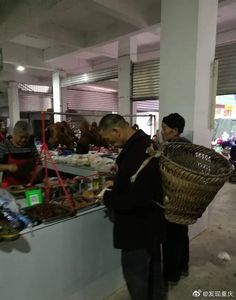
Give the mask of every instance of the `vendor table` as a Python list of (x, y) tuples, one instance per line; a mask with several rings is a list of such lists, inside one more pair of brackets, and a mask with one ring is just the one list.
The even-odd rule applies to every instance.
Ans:
[[(96, 175), (98, 172), (90, 167), (85, 167), (73, 166), (68, 164), (60, 163), (57, 162), (56, 164), (58, 168), (59, 171), (62, 172), (74, 175), (83, 176), (87, 176)], [(49, 161), (48, 163), (48, 169), (54, 170), (54, 169), (51, 163)]]
[(104, 207), (99, 207), (80, 213), (74, 217), (55, 222), (51, 224), (35, 226), (32, 232), (28, 229), (24, 230), (21, 237), (16, 241), (0, 243), (0, 264), (1, 268), (0, 277), (0, 300), (101, 300), (108, 296), (124, 284), (120, 264), (120, 251), (113, 249), (112, 242), (112, 224), (107, 217), (105, 217)]

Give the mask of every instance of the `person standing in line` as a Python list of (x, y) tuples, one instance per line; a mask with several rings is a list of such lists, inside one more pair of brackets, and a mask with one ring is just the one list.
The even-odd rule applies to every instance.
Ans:
[(139, 172), (134, 182), (131, 181), (131, 177), (136, 173), (144, 161), (149, 155), (147, 150), (151, 144), (150, 137), (141, 130), (135, 130), (127, 123), (123, 117), (117, 114), (108, 114), (101, 119), (99, 126), (101, 135), (113, 145), (122, 149), (116, 161), (118, 169), (114, 181), (113, 187), (105, 192), (103, 196), (103, 201), (106, 207), (113, 210), (114, 220), (113, 239), (114, 247), (121, 250), (121, 259), (123, 274), (132, 300), (160, 300), (165, 299), (165, 293), (163, 289), (161, 262), (160, 245), (163, 240), (164, 232), (164, 218), (163, 209), (157, 204), (162, 203), (163, 196), (161, 175), (159, 167), (159, 162), (158, 158), (152, 158), (150, 162)]
[[(186, 225), (173, 223), (166, 220), (166, 239), (163, 245), (163, 271), (164, 277), (166, 281), (170, 285), (176, 285), (179, 281), (182, 276), (188, 276), (189, 268), (189, 247), (188, 226)], [(167, 142), (190, 143), (190, 141), (183, 137), (180, 136), (184, 130), (185, 125), (185, 121), (183, 117), (177, 113), (172, 113), (162, 119), (162, 129), (161, 133), (164, 141)]]

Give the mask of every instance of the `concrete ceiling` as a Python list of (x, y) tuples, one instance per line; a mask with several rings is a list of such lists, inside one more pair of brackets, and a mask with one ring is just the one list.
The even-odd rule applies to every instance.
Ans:
[[(0, 46), (3, 50), (4, 71), (0, 72), (0, 82), (14, 80), (29, 83), (50, 84), (52, 71), (58, 69), (63, 70), (68, 74), (87, 72), (94, 69), (116, 64), (120, 52), (127, 55), (125, 46), (118, 51), (118, 43), (122, 36), (127, 36), (131, 38), (131, 43), (136, 45), (140, 59), (148, 58), (152, 52), (157, 56), (160, 40), (160, 10), (161, 0), (31, 0), (0, 0)], [(224, 0), (219, 2), (217, 34), (217, 44), (236, 41), (236, 0)], [(15, 71), (15, 66), (20, 64), (26, 66), (25, 74), (20, 74)]]

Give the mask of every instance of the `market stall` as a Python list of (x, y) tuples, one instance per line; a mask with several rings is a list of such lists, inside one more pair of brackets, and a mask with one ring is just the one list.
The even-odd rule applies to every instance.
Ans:
[[(112, 244), (112, 224), (106, 214), (105, 208), (96, 201), (95, 196), (101, 189), (107, 177), (97, 169), (89, 167), (80, 168), (80, 157), (76, 157), (72, 164), (66, 161), (66, 157), (52, 157), (45, 143), (40, 152), (42, 156), (45, 169), (45, 179), (40, 183), (34, 184), (34, 173), (30, 185), (7, 185), (8, 192), (2, 188), (0, 236), (1, 241), (0, 252), (0, 262), (2, 270), (0, 280), (1, 300), (19, 299), (44, 300), (54, 299), (61, 300), (85, 299), (100, 300), (108, 296), (124, 284), (120, 267), (120, 251), (114, 250)], [(56, 172), (57, 178), (48, 177), (48, 168), (52, 169)], [(59, 172), (76, 175), (76, 178), (63, 178)], [(55, 160), (65, 160), (56, 167)], [(102, 162), (98, 158), (90, 161)], [(15, 195), (15, 200), (10, 197), (11, 193)]]
[(0, 252), (0, 262), (2, 271), (0, 277), (1, 300), (10, 300), (14, 299), (23, 300), (29, 299), (34, 300), (49, 300), (53, 299), (62, 300), (75, 300), (82, 299), (91, 300), (102, 299), (110, 294), (123, 285), (123, 281), (120, 266), (120, 252), (112, 248), (112, 224), (106, 216), (104, 212), (104, 207), (99, 207), (78, 214), (74, 217), (58, 221), (50, 224), (34, 227), (32, 231), (26, 228), (18, 240), (6, 243), (6, 242), (1, 243)]

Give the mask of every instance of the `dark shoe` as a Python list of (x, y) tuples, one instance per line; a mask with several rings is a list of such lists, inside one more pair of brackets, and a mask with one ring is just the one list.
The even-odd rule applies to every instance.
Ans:
[(181, 273), (181, 277), (185, 277), (189, 276), (189, 269), (188, 265), (184, 267), (183, 266)]
[(189, 276), (189, 272), (187, 269), (186, 271), (182, 271), (181, 273), (181, 277), (188, 277)]
[(176, 286), (179, 282), (179, 280), (177, 281), (168, 281), (168, 286), (172, 287)]

